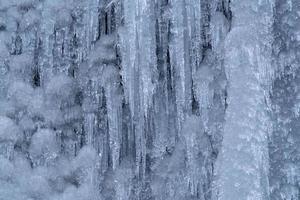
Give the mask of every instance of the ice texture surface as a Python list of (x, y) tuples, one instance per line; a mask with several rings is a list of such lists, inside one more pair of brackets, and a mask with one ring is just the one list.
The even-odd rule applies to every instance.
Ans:
[(299, 141), (300, 115), (300, 20), (300, 0), (0, 0), (0, 200), (300, 200), (300, 158)]

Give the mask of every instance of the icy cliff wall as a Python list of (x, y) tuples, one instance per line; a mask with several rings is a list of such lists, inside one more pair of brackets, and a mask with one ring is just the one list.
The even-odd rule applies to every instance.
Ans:
[(238, 200), (299, 199), (298, 123), (299, 118), (298, 107), (298, 33), (299, 3), (295, 0), (284, 1), (256, 0), (51, 0), (0, 0), (0, 199), (6, 200), (43, 199), (85, 200), (112, 199), (124, 200), (141, 199), (173, 200), (177, 199), (222, 200)]

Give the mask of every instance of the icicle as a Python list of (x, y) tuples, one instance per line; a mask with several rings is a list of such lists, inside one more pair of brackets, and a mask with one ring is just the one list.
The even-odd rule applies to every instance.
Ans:
[(155, 47), (155, 22), (152, 17), (154, 14), (154, 3), (151, 1), (137, 1), (135, 2), (124, 0), (124, 13), (125, 25), (124, 29), (119, 31), (122, 56), (122, 74), (126, 99), (130, 104), (130, 108), (133, 119), (133, 125), (135, 128), (136, 140), (136, 161), (138, 168), (142, 166), (143, 167), (137, 171), (144, 173), (145, 169), (146, 149), (146, 145), (144, 125), (147, 120), (145, 117), (152, 103), (153, 94), (155, 89), (156, 73), (156, 62)]

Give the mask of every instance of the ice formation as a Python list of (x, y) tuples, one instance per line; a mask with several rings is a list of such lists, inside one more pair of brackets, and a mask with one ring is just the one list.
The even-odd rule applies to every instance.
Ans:
[(297, 0), (48, 0), (0, 0), (0, 200), (293, 200), (300, 199), (300, 156), (298, 135), (300, 124), (300, 56), (298, 50), (300, 46), (300, 4)]

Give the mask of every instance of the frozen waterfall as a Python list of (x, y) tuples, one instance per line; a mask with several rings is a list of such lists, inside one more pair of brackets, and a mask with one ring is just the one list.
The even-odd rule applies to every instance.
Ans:
[(300, 53), (300, 0), (0, 0), (0, 200), (300, 200), (300, 134)]

